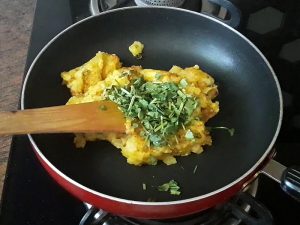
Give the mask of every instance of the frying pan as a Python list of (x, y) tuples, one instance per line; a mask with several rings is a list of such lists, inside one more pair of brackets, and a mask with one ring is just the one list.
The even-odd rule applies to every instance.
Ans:
[[(199, 155), (195, 154), (185, 157), (179, 157), (177, 165), (167, 166), (161, 163), (156, 166), (146, 166), (138, 167), (127, 164), (120, 151), (107, 142), (89, 142), (84, 150), (77, 150), (73, 143), (74, 134), (50, 134), (28, 135), (36, 155), (49, 174), (61, 185), (76, 197), (106, 211), (121, 215), (140, 218), (169, 218), (183, 216), (204, 210), (228, 200), (245, 186), (261, 172), (263, 167), (267, 164), (265, 171), (275, 179), (280, 179), (285, 167), (271, 160), (273, 152), (272, 148), (280, 128), (282, 116), (282, 102), (281, 91), (276, 77), (270, 65), (263, 55), (249, 40), (227, 25), (205, 15), (185, 10), (164, 7), (140, 8), (135, 7), (114, 10), (88, 18), (73, 25), (59, 34), (46, 45), (33, 62), (26, 76), (22, 92), (22, 109), (60, 105), (65, 104), (70, 97), (69, 90), (61, 84), (60, 73), (81, 65), (100, 51), (117, 54), (125, 66), (138, 65), (148, 68), (169, 70), (173, 65), (188, 67), (196, 64), (214, 77), (219, 87), (220, 112), (216, 117), (209, 121), (208, 125), (234, 127), (236, 132), (232, 138), (224, 131), (216, 131), (212, 133), (213, 143), (212, 147), (205, 147), (205, 151)], [(298, 169), (294, 168), (286, 171), (287, 178), (295, 175), (293, 179), (285, 179), (282, 185), (287, 192), (299, 198), (299, 186), (297, 190)], [(176, 196), (157, 191), (157, 186), (172, 180), (176, 180), (181, 188), (181, 195)], [(136, 39), (145, 44), (143, 60), (136, 60), (128, 50), (128, 46)], [(142, 184), (147, 184), (147, 189), (143, 191)]]

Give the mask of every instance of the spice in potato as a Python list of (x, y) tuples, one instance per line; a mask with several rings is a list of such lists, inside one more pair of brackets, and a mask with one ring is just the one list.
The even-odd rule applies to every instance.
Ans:
[(213, 99), (219, 94), (213, 78), (203, 71), (196, 65), (192, 67), (184, 68), (173, 66), (169, 71), (149, 69), (144, 69), (140, 66), (122, 67), (120, 60), (116, 55), (99, 52), (94, 58), (81, 66), (61, 74), (64, 82), (70, 89), (72, 96), (66, 104), (74, 104), (105, 100), (109, 99), (117, 103), (126, 116), (126, 134), (106, 133), (94, 133), (76, 134), (74, 141), (77, 147), (81, 148), (85, 147), (87, 141), (108, 140), (116, 147), (120, 149), (123, 156), (127, 158), (127, 163), (139, 166), (145, 164), (156, 165), (159, 160), (168, 165), (176, 163), (176, 157), (189, 155), (193, 153), (200, 154), (204, 146), (213, 144), (209, 131), (205, 125), (207, 121), (218, 113), (219, 109), (218, 102)]

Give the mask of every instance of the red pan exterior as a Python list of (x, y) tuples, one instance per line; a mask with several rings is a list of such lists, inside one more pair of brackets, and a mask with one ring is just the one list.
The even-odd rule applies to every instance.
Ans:
[(148, 219), (163, 219), (180, 217), (196, 213), (223, 203), (227, 201), (245, 187), (246, 184), (253, 180), (262, 168), (271, 158), (273, 153), (272, 151), (267, 158), (259, 165), (246, 177), (239, 182), (227, 189), (211, 196), (197, 200), (188, 202), (175, 204), (155, 205), (138, 204), (134, 203), (128, 203), (114, 200), (103, 197), (84, 189), (78, 185), (69, 181), (54, 170), (49, 164), (49, 163), (42, 158), (39, 151), (33, 147), (34, 150), (37, 157), (43, 166), (53, 179), (69, 192), (82, 201), (90, 204), (98, 208), (111, 213), (128, 217)]
[[(213, 193), (207, 195), (181, 201), (160, 203), (137, 202), (119, 199), (105, 195), (87, 188), (69, 178), (56, 169), (45, 157), (35, 144), (31, 136), (28, 137), (33, 145), (34, 151), (43, 166), (53, 179), (69, 192), (80, 200), (91, 204), (96, 207), (112, 213), (129, 217), (149, 219), (160, 219), (180, 217), (202, 211), (227, 201), (238, 192), (243, 189), (244, 186), (254, 179), (261, 169), (269, 160), (272, 155), (271, 147), (274, 143), (280, 127), (282, 115), (282, 99), (278, 83), (274, 74), (273, 74), (276, 81), (279, 94), (280, 112), (279, 121), (275, 135), (269, 147), (265, 151), (262, 158), (245, 174), (229, 185)], [(23, 87), (22, 98), (24, 98), (24, 92), (27, 80), (25, 80), (25, 86)], [(22, 108), (24, 108), (24, 101), (22, 100)], [(272, 70), (268, 65), (267, 67)], [(263, 55), (260, 56), (264, 58)], [(29, 69), (29, 74), (31, 70)]]

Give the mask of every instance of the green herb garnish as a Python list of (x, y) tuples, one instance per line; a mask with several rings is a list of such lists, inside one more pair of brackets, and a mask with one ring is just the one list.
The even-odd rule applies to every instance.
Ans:
[[(192, 115), (199, 103), (199, 102), (196, 98), (186, 94), (184, 90), (179, 87), (184, 86), (186, 81), (182, 80), (180, 85), (171, 82), (161, 83), (146, 82), (142, 77), (131, 81), (129, 85), (122, 87), (113, 86), (107, 90), (107, 99), (117, 103), (125, 115), (133, 120), (134, 128), (141, 128), (140, 135), (144, 137), (150, 146), (158, 147), (170, 145), (170, 136), (175, 135), (179, 129), (184, 128), (195, 118)], [(193, 134), (190, 130), (185, 137), (189, 140), (194, 138)]]
[(167, 192), (168, 192), (169, 190), (170, 194), (175, 195), (180, 195), (181, 193), (179, 189), (180, 189), (180, 188), (177, 183), (176, 181), (172, 180), (168, 181), (170, 182), (164, 184), (160, 186), (158, 186), (158, 191)]
[(180, 87), (182, 88), (186, 88), (188, 84), (186, 80), (184, 79), (182, 79), (179, 83)]
[(146, 191), (147, 187), (145, 183), (142, 183), (142, 187), (144, 191), (145, 189)]
[(235, 129), (234, 128), (220, 127), (207, 127), (206, 126), (207, 130), (211, 131), (212, 130), (224, 130), (229, 131), (227, 132), (231, 135), (229, 136), (233, 136), (235, 132)]
[(103, 105), (100, 105), (99, 108), (101, 111), (106, 111), (107, 110), (107, 106)]
[(198, 166), (197, 164), (194, 168), (193, 173), (194, 175), (196, 173)]
[(155, 76), (156, 80), (160, 80), (162, 76), (161, 74), (155, 74)]

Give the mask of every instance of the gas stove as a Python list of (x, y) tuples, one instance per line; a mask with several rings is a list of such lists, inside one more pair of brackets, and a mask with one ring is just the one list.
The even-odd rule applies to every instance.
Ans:
[[(63, 225), (86, 224), (126, 225), (131, 224), (191, 224), (195, 225), (208, 224), (243, 224), (237, 215), (232, 216), (232, 208), (238, 206), (246, 213), (257, 218), (256, 224), (267, 224), (264, 219), (270, 219), (269, 213), (273, 216), (273, 224), (280, 224), (296, 225), (300, 220), (300, 204), (282, 192), (279, 185), (267, 177), (261, 176), (245, 190), (228, 203), (189, 217), (162, 221), (133, 219), (112, 215), (81, 202), (72, 196), (53, 181), (39, 163), (34, 154), (29, 143), (27, 136), (15, 136), (12, 142), (1, 204), (1, 211), (0, 224), (18, 225), (23, 224), (38, 225), (65, 224)], [(238, 21), (235, 28), (247, 37), (260, 49), (270, 62), (276, 73), (283, 91), (284, 105), (284, 115), (282, 128), (275, 146), (277, 154), (275, 159), (287, 166), (300, 165), (300, 88), (300, 2), (296, 0), (278, 1), (274, 0), (242, 1), (233, 1), (240, 11)], [(119, 7), (132, 6), (147, 1), (121, 0), (97, 0), (93, 1), (81, 0), (62, 0), (58, 1), (52, 0), (45, 1), (37, 0), (30, 45), (26, 65), (25, 74), (34, 58), (45, 44), (66, 27), (93, 14)], [(206, 0), (198, 1), (186, 0), (180, 7), (199, 12), (213, 15), (223, 20), (229, 20), (232, 16), (221, 6), (216, 3), (227, 1)], [(261, 207), (266, 217), (253, 214), (260, 205), (252, 204), (250, 194), (265, 207)], [(245, 200), (248, 204), (239, 204), (240, 199)]]

